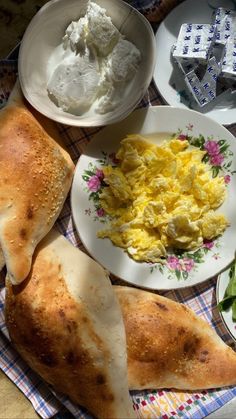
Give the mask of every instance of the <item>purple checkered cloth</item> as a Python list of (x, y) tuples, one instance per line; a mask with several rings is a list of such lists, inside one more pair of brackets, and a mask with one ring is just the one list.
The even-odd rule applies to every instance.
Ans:
[[(0, 367), (25, 395), (29, 399), (37, 413), (44, 418), (49, 418), (62, 411), (62, 407), (71, 413), (75, 418), (92, 418), (85, 410), (74, 404), (66, 397), (56, 393), (32, 371), (20, 357), (11, 345), (5, 324), (4, 311), (4, 299), (5, 295), (4, 278), (0, 283)], [(163, 419), (173, 419), (177, 417), (200, 419), (215, 411), (236, 396), (236, 387), (198, 392), (176, 392), (172, 390), (132, 392), (133, 404), (139, 418), (149, 417)], [(161, 293), (165, 296), (187, 305), (198, 315), (207, 321), (216, 331), (227, 344), (233, 346), (233, 342), (224, 327), (216, 307), (216, 298), (215, 294), (216, 284), (216, 277), (194, 287)], [(67, 148), (75, 163), (91, 139), (101, 128), (83, 129), (59, 125), (58, 128)], [(0, 107), (5, 105), (16, 78), (17, 62), (7, 60), (0, 62)], [(84, 250), (72, 223), (70, 203), (68, 198), (56, 224), (60, 232), (74, 245)], [(143, 107), (164, 104), (153, 82), (138, 107)], [(236, 123), (228, 128), (232, 133), (236, 135)], [(111, 280), (116, 283), (114, 276)]]
[(126, 0), (126, 2), (130, 3), (130, 4), (141, 12), (150, 22), (157, 23), (161, 21), (176, 5), (180, 4), (183, 0)]

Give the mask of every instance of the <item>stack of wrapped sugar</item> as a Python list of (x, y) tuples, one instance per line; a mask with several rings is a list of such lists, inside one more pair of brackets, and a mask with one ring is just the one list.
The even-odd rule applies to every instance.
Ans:
[(208, 58), (212, 49), (216, 36), (216, 29), (214, 25), (206, 24), (198, 24), (186, 23), (181, 26), (178, 38), (177, 43), (173, 52), (173, 57), (177, 59), (178, 61), (187, 60), (204, 63)]
[[(186, 23), (181, 26), (177, 41), (173, 48), (172, 52), (173, 58), (177, 63), (183, 74), (187, 86), (197, 103), (201, 107), (211, 102), (216, 98), (217, 85), (218, 77), (234, 79), (236, 76), (236, 12), (221, 7), (216, 10), (212, 17), (213, 23), (207, 24), (200, 24)], [(200, 68), (205, 70), (203, 76), (200, 81), (198, 74)]]
[(214, 24), (216, 28), (216, 43), (219, 44), (223, 44), (225, 45), (229, 39), (230, 38), (232, 39), (236, 34), (236, 12), (235, 12), (231, 10), (227, 10), (221, 7), (216, 10), (216, 11), (213, 15), (214, 20)]

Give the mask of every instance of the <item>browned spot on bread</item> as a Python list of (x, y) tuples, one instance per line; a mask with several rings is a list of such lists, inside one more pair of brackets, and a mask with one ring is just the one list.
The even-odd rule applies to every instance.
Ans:
[(69, 351), (66, 355), (65, 358), (66, 362), (71, 365), (72, 364), (74, 364), (78, 362), (78, 358), (74, 352), (73, 351)]
[(100, 385), (103, 384), (107, 383), (106, 382), (106, 379), (104, 375), (102, 374), (98, 374), (96, 377), (96, 383)]
[(199, 346), (200, 339), (196, 336), (192, 336), (194, 337), (189, 337), (187, 341), (185, 341), (183, 348), (183, 352), (190, 358), (194, 356)]
[(202, 350), (204, 351), (201, 351), (199, 356), (198, 358), (200, 362), (204, 363), (208, 362), (208, 356), (209, 352), (206, 350)]
[(65, 318), (66, 314), (65, 316), (65, 313), (63, 309), (59, 309), (58, 311), (59, 315), (61, 318)]
[(168, 308), (162, 303), (161, 303), (154, 301), (154, 304), (158, 306), (161, 310), (166, 311), (168, 311)]
[(70, 333), (72, 333), (76, 331), (77, 327), (77, 323), (73, 320), (69, 320), (71, 319), (67, 320), (66, 325), (67, 328)]
[(186, 331), (183, 327), (179, 327), (177, 330), (178, 335), (181, 336), (185, 334), (186, 332)]
[(57, 365), (57, 361), (53, 355), (52, 353), (48, 353), (44, 354), (40, 354), (39, 358), (41, 362), (49, 367), (55, 367)]
[(26, 239), (27, 237), (27, 233), (26, 229), (22, 228), (19, 233), (19, 234), (22, 239)]
[(26, 215), (27, 219), (32, 219), (33, 217), (33, 209), (30, 205), (27, 209), (27, 211)]

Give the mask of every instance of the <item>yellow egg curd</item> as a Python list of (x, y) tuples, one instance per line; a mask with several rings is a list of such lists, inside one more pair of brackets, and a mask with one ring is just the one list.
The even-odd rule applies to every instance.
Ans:
[(196, 148), (190, 147), (188, 141), (172, 138), (157, 146), (140, 135), (130, 135), (122, 140), (116, 156), (119, 162), (117, 167), (107, 166), (103, 168), (104, 180), (107, 185), (100, 195), (100, 205), (111, 218), (108, 228), (98, 232), (98, 238), (108, 238), (117, 246), (124, 248), (132, 258), (138, 261), (159, 262), (165, 258), (167, 250), (173, 248), (188, 250), (193, 250), (201, 246), (204, 240), (211, 240), (222, 234), (229, 224), (224, 215), (214, 212), (225, 200), (226, 194), (226, 188), (224, 178), (220, 176), (213, 178), (210, 165), (202, 161), (206, 152)]

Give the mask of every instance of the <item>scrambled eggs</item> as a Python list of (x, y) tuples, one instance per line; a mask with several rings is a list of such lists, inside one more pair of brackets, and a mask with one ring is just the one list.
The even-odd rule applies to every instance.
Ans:
[(214, 210), (222, 204), (226, 195), (225, 180), (221, 177), (212, 178), (210, 166), (202, 161), (205, 152), (198, 149), (188, 149), (189, 145), (188, 141), (175, 138), (164, 142), (160, 145), (155, 145), (139, 135), (131, 135), (121, 141), (121, 145), (116, 155), (119, 162), (117, 167), (107, 166), (103, 169), (106, 186), (100, 195), (100, 203), (105, 212), (111, 216), (111, 221), (108, 228), (97, 233), (99, 238), (107, 237), (116, 245), (125, 249), (134, 260), (152, 262), (159, 262), (166, 256), (167, 248), (175, 248), (192, 250), (202, 245), (204, 239), (210, 240), (222, 234), (227, 227), (228, 223), (224, 215), (216, 213)]

